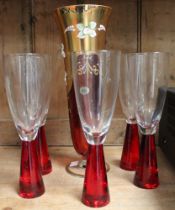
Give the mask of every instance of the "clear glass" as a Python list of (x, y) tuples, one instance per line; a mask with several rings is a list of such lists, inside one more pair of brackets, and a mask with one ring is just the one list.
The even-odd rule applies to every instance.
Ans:
[(9, 105), (12, 116), (19, 135), (22, 141), (21, 165), (20, 170), (20, 184), (19, 195), (24, 198), (33, 198), (42, 195), (45, 191), (41, 173), (41, 163), (39, 158), (40, 156), (39, 154), (37, 134), (39, 127), (43, 125), (43, 122), (48, 111), (48, 100), (50, 92), (51, 71), (49, 67), (50, 65), (50, 57), (47, 55), (36, 54), (30, 53), (24, 54), (9, 54), (5, 56), (5, 67), (4, 72), (6, 92)]
[(85, 175), (83, 195), (82, 200), (85, 205), (93, 207), (98, 207), (106, 205), (109, 203), (109, 196), (108, 187), (105, 164), (104, 162), (103, 145), (105, 138), (110, 126), (112, 117), (114, 111), (116, 99), (118, 91), (119, 81), (121, 52), (103, 50), (101, 51), (85, 51), (72, 53), (72, 63), (73, 77), (76, 99), (77, 105), (82, 127), (89, 145), (89, 150), (88, 154), (86, 171)]
[(131, 53), (127, 54), (123, 54), (122, 57), (122, 69), (121, 73), (120, 80), (119, 94), (123, 112), (125, 114), (126, 118), (126, 128), (124, 142), (123, 149), (121, 157), (120, 166), (122, 169), (129, 170), (135, 170), (139, 157), (139, 139), (138, 128), (137, 126), (135, 113), (136, 111), (136, 100), (137, 86), (136, 79), (137, 75), (137, 71), (136, 64), (137, 66), (136, 57)]
[(50, 63), (49, 56), (45, 55), (28, 53), (24, 54), (9, 54), (5, 56), (5, 79), (6, 91), (9, 105), (12, 116), (16, 127), (18, 132), (21, 139), (26, 141), (30, 141), (36, 138), (37, 133), (38, 129), (44, 122), (46, 114), (48, 111), (48, 102), (50, 92), (49, 90), (50, 86), (50, 82), (51, 76), (49, 67)]
[(137, 105), (136, 110), (136, 115), (137, 121), (140, 127), (141, 132), (144, 134), (153, 134), (156, 132), (156, 128), (160, 120), (166, 94), (159, 94), (159, 88), (167, 86), (168, 79), (169, 53), (157, 52), (151, 52), (149, 53), (139, 53), (135, 54), (137, 62), (137, 68), (138, 74), (137, 81), (137, 94), (136, 101)]
[(75, 90), (78, 109), (83, 130), (89, 144), (101, 144), (104, 140), (103, 136), (105, 136), (109, 128), (114, 110), (115, 106), (115, 100), (117, 96), (117, 92), (119, 84), (119, 71), (120, 59), (119, 52), (108, 51), (104, 51), (94, 52), (79, 52), (73, 54), (72, 59), (73, 70), (74, 84)]
[(150, 52), (148, 53), (137, 53), (134, 55), (136, 59), (137, 76), (136, 79), (137, 86), (136, 109), (136, 118), (142, 135), (141, 140), (140, 155), (134, 179), (134, 183), (139, 187), (147, 189), (152, 189), (158, 187), (159, 182), (156, 153), (155, 136), (156, 130), (160, 120), (166, 96), (166, 92), (162, 93), (160, 92), (160, 88), (166, 88), (167, 84), (169, 64), (169, 54), (161, 52)]
[(136, 123), (135, 111), (136, 109), (136, 79), (137, 71), (136, 64), (137, 66), (135, 54), (129, 53), (127, 54), (122, 54), (122, 64), (121, 62), (122, 69), (120, 79), (119, 95), (121, 104), (122, 106), (122, 110), (126, 117), (128, 123)]

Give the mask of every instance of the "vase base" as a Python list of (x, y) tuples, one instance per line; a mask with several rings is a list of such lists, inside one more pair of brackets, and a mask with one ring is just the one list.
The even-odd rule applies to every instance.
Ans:
[[(70, 174), (74, 176), (82, 177), (82, 179), (85, 175), (85, 170), (87, 161), (85, 160), (76, 160), (78, 161), (73, 161), (69, 163), (66, 167), (66, 171)], [(104, 163), (106, 164), (106, 171), (108, 172), (110, 169), (110, 165), (108, 163)]]

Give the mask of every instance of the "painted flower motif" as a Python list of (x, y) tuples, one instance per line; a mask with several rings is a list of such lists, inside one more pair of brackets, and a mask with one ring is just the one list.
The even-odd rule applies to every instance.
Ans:
[(83, 25), (85, 24), (80, 23), (76, 25), (79, 32), (77, 36), (78, 38), (83, 39), (87, 36), (93, 37), (92, 38), (96, 36), (96, 31), (95, 31), (97, 23), (96, 25), (96, 22), (92, 21), (88, 24), (88, 26)]
[(88, 25), (83, 25), (85, 24), (81, 23), (76, 24), (76, 29), (75, 26), (73, 25), (71, 25), (66, 28), (64, 32), (66, 33), (67, 32), (74, 32), (76, 30), (77, 27), (78, 33), (77, 37), (81, 39), (83, 39), (88, 36), (92, 37), (93, 38), (97, 35), (96, 32), (96, 30), (100, 31), (104, 31), (106, 30), (104, 25), (100, 24), (98, 28), (97, 25), (97, 23), (95, 21), (91, 21)]

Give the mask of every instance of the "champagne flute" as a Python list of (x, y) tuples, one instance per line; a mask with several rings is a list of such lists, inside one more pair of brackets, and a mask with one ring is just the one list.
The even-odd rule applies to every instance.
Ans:
[(108, 184), (105, 165), (103, 149), (103, 144), (110, 126), (115, 106), (119, 83), (120, 57), (120, 52), (104, 50), (100, 51), (84, 51), (76, 52), (72, 53), (72, 65), (74, 85), (77, 104), (79, 114), (81, 122), (82, 128), (86, 137), (89, 147), (84, 183), (83, 193), (82, 197), (82, 201), (85, 205), (93, 207), (99, 207), (104, 206), (108, 204), (110, 199), (109, 197)]
[(137, 85), (136, 108), (136, 117), (142, 137), (141, 140), (140, 155), (134, 179), (134, 182), (136, 186), (147, 189), (151, 189), (155, 188), (159, 186), (159, 182), (157, 162), (156, 154), (155, 137), (156, 132), (161, 116), (165, 100), (166, 93), (164, 91), (161, 95), (159, 89), (167, 86), (168, 71), (169, 65), (169, 54), (161, 52), (149, 52), (147, 53), (137, 53), (134, 55), (137, 63), (137, 74), (136, 81)]
[(5, 56), (5, 68), (4, 72), (6, 92), (7, 96), (8, 102), (14, 123), (20, 137), (22, 145), (19, 186), (19, 195), (24, 198), (32, 198), (37, 197), (43, 194), (45, 190), (41, 172), (41, 165), (40, 161), (38, 157), (38, 143), (36, 139), (39, 127), (41, 127), (44, 116), (47, 109), (47, 104), (46, 97), (49, 93), (50, 77), (50, 72), (48, 68), (49, 57), (43, 54), (27, 53), (23, 53), (21, 54), (9, 54)]

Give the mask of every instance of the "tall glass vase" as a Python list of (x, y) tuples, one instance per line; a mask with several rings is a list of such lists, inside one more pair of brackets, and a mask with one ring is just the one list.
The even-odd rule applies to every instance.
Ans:
[[(66, 75), (67, 89), (67, 93), (69, 116), (70, 126), (73, 145), (77, 153), (81, 154), (86, 158), (88, 150), (88, 145), (81, 127), (81, 125), (77, 109), (77, 105), (75, 97), (75, 93), (73, 85), (72, 74), (71, 57), (71, 52), (83, 50), (84, 51), (105, 49), (105, 40), (107, 23), (111, 12), (111, 8), (106, 6), (89, 4), (83, 4), (81, 5), (74, 5), (58, 8), (56, 9), (55, 14), (55, 18), (62, 35), (63, 49), (62, 47), (64, 58)], [(73, 168), (84, 166), (84, 164), (82, 164), (78, 161), (72, 163), (68, 166), (69, 170), (75, 175), (76, 173)], [(71, 170), (71, 165), (73, 167)]]

